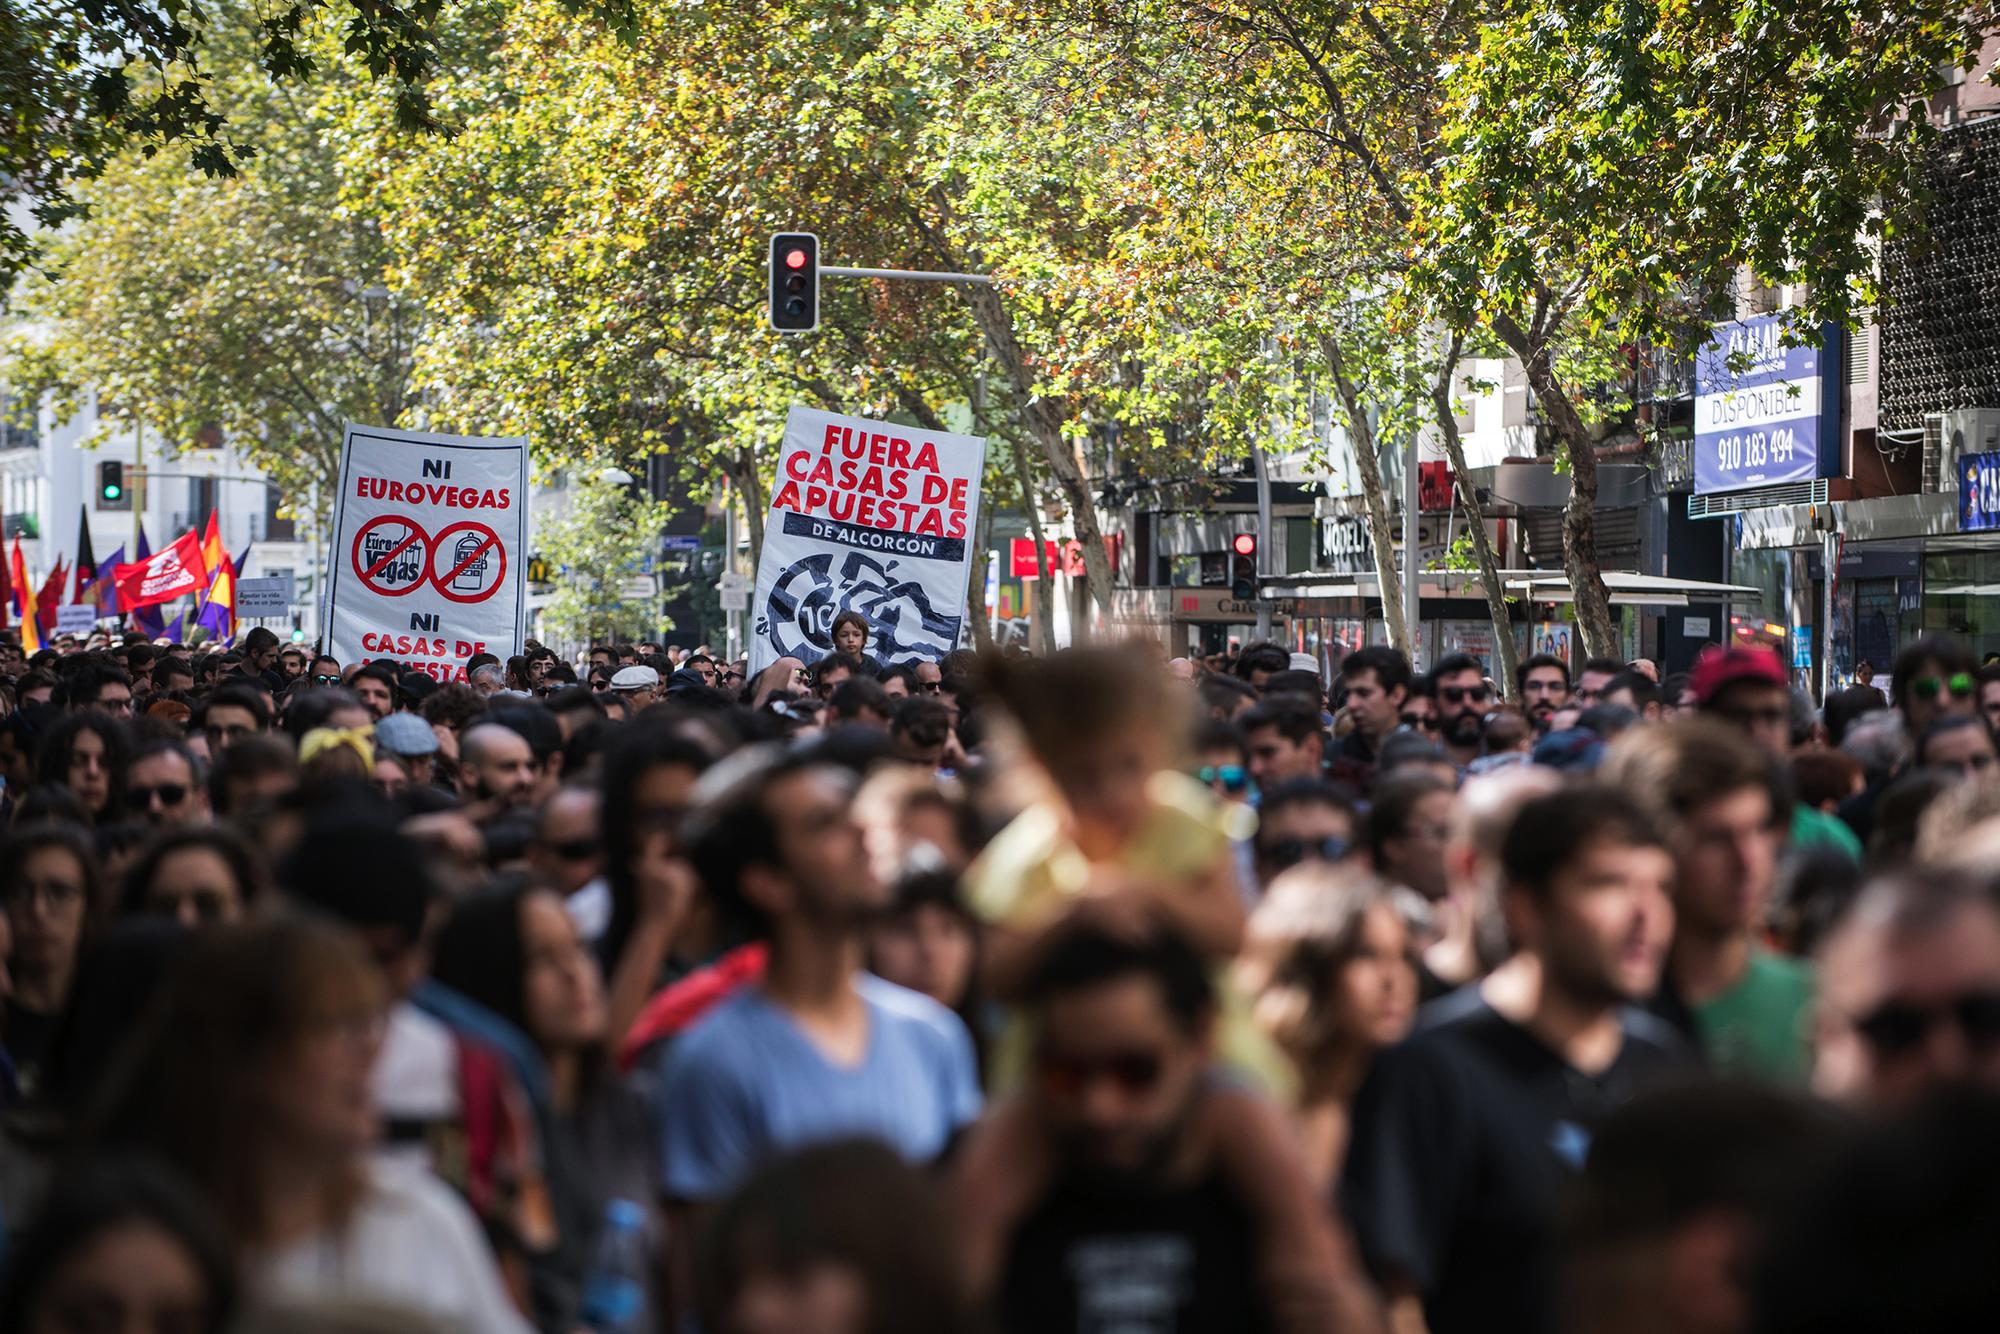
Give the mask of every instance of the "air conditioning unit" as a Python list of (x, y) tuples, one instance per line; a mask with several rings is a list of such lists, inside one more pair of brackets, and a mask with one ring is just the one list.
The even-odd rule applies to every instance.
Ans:
[(1927, 493), (1941, 492), (1958, 493), (1958, 463), (1964, 456), (2000, 451), (2000, 408), (1977, 408), (1930, 414), (1925, 416), (1924, 437), (1923, 489)]

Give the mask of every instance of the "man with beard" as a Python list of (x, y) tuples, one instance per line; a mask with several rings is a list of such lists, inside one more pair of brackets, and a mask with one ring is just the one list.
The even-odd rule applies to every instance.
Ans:
[(1480, 755), (1484, 720), (1491, 704), (1491, 691), (1479, 662), (1468, 654), (1452, 653), (1441, 658), (1432, 672), (1439, 738), (1461, 770)]
[(1164, 931), (1131, 939), (1085, 928), (1060, 936), (1040, 963), (1025, 992), (1038, 1036), (1027, 1089), (972, 1133), (955, 1174), (963, 1242), (976, 1296), (991, 1301), (1004, 1334), (1126, 1329), (1168, 1334), (1378, 1328), (1373, 1299), (1339, 1242), (1277, 1111), (1217, 1075), (1213, 1059), (1214, 997), (1205, 962), (1187, 943)]
[(466, 814), (479, 822), (531, 804), (540, 775), (529, 741), (511, 728), (486, 721), (467, 730), (460, 740), (461, 797), (466, 801)]
[(1536, 654), (1520, 662), (1516, 670), (1517, 690), (1530, 720), (1538, 733), (1545, 733), (1549, 728), (1554, 715), (1568, 705), (1570, 693), (1569, 667), (1559, 658), (1549, 654)]
[(733, 992), (672, 1044), (665, 1056), (658, 1102), (665, 1194), (682, 1215), (672, 1230), (684, 1266), (704, 1208), (729, 1193), (762, 1158), (776, 1151), (851, 1135), (880, 1139), (916, 1164), (935, 1160), (982, 1109), (971, 1038), (957, 1015), (929, 998), (884, 982), (862, 970), (862, 927), (888, 907), (889, 891), (874, 872), (851, 808), (852, 782), (846, 773), (802, 752), (763, 747), (743, 751), (709, 770), (698, 787), (687, 833), (691, 861), (717, 912), (745, 937), (768, 941), (768, 962), (761, 980)]
[(1583, 783), (1523, 803), (1503, 842), (1501, 907), (1518, 955), (1477, 986), (1466, 987), (1425, 1008), (1410, 1039), (1379, 1057), (1357, 1099), (1342, 1198), (1367, 1262), (1385, 1288), (1396, 1329), (1425, 1327), (1434, 1334), (1542, 1332), (1556, 1327), (1554, 1229), (1559, 1195), (1584, 1164), (1594, 1125), (1645, 1086), (1690, 1064), (1693, 1056), (1669, 1026), (1635, 1007), (1657, 988), (1672, 929), (1672, 860), (1646, 813), (1616, 789)]

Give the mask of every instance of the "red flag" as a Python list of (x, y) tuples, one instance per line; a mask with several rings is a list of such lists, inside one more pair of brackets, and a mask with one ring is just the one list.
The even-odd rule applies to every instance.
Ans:
[(53, 630), (56, 622), (58, 607), (64, 603), (67, 583), (67, 572), (64, 558), (60, 556), (36, 598), (38, 624), (44, 635)]
[(199, 536), (191, 529), (171, 545), (143, 560), (119, 565), (113, 574), (121, 607), (127, 610), (163, 603), (190, 593), (197, 593), (207, 588), (208, 572), (203, 559)]

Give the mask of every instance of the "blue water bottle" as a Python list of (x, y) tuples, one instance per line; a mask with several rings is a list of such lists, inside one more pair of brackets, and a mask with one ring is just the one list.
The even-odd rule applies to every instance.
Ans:
[(611, 1199), (606, 1206), (604, 1222), (583, 1287), (581, 1323), (595, 1334), (640, 1334), (645, 1324), (647, 1303), (645, 1297), (649, 1268), (649, 1253), (645, 1212), (639, 1204), (626, 1199)]

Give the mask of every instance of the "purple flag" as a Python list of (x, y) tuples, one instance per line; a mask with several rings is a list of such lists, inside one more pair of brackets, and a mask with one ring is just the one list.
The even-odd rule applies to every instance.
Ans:
[[(133, 609), (130, 615), (133, 626), (150, 639), (159, 639), (165, 632), (164, 621), (160, 605), (155, 604)], [(145, 561), (151, 554), (150, 545), (142, 525), (139, 532), (135, 561)]]
[(125, 560), (125, 548), (121, 545), (108, 559), (97, 566), (94, 578), (89, 587), (89, 600), (97, 606), (100, 616), (106, 617), (119, 615), (120, 609), (116, 583), (111, 571)]

